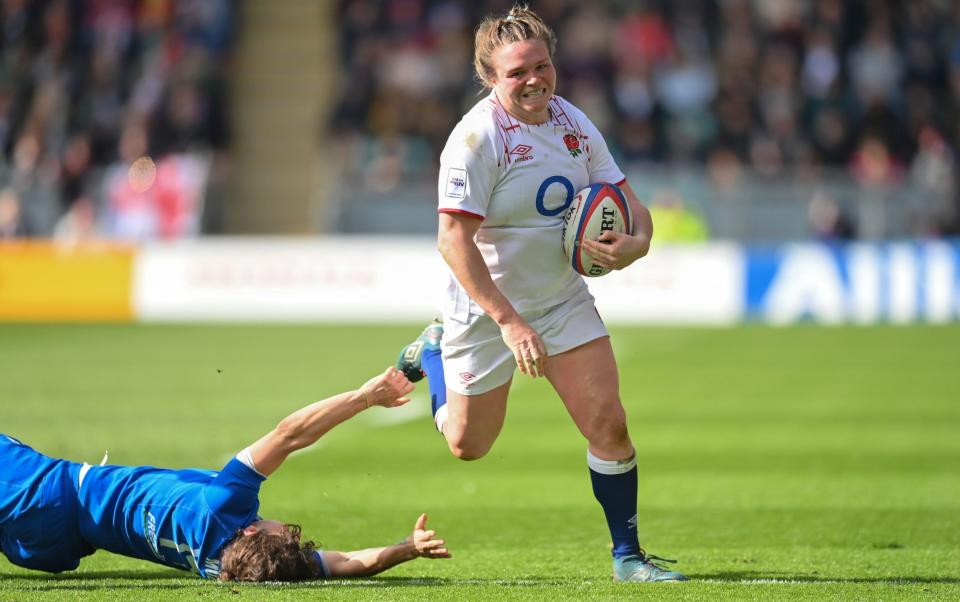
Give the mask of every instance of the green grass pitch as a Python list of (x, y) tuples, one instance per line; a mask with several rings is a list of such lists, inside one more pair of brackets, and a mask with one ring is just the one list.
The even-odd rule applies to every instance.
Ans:
[[(960, 597), (960, 327), (772, 328), (752, 326), (731, 329), (613, 328), (624, 398), (639, 458), (641, 543), (652, 553), (681, 559), (678, 568), (694, 580), (683, 584), (625, 585), (611, 583), (608, 534), (588, 485), (584, 443), (546, 382), (516, 378), (504, 432), (488, 457), (470, 464), (452, 459), (428, 419), (426, 386), (419, 387), (412, 405), (402, 410), (373, 409), (294, 457), (263, 486), (262, 515), (303, 524), (305, 533), (332, 550), (391, 544), (407, 534), (420, 511), (430, 512), (430, 524), (448, 541), (455, 558), (448, 561), (415, 560), (374, 579), (290, 585), (236, 585), (207, 582), (178, 571), (101, 552), (83, 561), (78, 572), (56, 576), (19, 570), (0, 556), (0, 600), (180, 600), (367, 599), (371, 600), (658, 599), (697, 600), (930, 600)], [(398, 348), (418, 333), (419, 326), (222, 325), (1, 325), (0, 330), (0, 428), (49, 454), (94, 463), (109, 449), (111, 463), (216, 468), (299, 405), (354, 387), (393, 361)]]

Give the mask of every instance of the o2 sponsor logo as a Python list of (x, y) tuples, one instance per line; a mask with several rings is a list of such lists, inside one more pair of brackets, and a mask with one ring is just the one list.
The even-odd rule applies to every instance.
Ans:
[[(539, 213), (544, 216), (551, 217), (559, 215), (569, 207), (573, 200), (575, 193), (574, 187), (570, 180), (563, 176), (555, 175), (547, 178), (542, 182), (537, 192), (536, 199), (536, 207)], [(553, 207), (547, 204), (554, 199), (547, 199), (547, 194), (550, 189), (556, 186), (562, 186), (564, 194), (563, 202), (559, 204), (552, 202)]]

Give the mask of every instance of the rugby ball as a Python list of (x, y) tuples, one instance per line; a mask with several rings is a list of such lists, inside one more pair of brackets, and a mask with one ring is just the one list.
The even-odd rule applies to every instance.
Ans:
[(564, 254), (574, 270), (587, 277), (598, 277), (607, 274), (610, 270), (594, 263), (586, 249), (581, 249), (581, 242), (586, 239), (597, 240), (603, 232), (609, 230), (620, 233), (632, 234), (632, 217), (628, 203), (624, 194), (615, 184), (601, 182), (589, 185), (578, 192), (564, 216), (562, 232), (562, 245)]

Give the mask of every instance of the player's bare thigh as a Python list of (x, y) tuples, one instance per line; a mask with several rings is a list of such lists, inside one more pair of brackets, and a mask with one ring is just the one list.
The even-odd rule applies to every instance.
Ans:
[(443, 426), (443, 434), (453, 455), (464, 460), (472, 460), (481, 458), (489, 451), (502, 429), (505, 417), (507, 400), (512, 379), (504, 384), (484, 393), (469, 396), (447, 389), (447, 416)]
[(589, 441), (591, 454), (606, 460), (621, 460), (633, 454), (633, 447), (627, 431), (625, 414), (619, 395), (619, 380), (615, 357), (608, 337), (600, 337), (575, 348), (548, 358), (545, 367), (546, 375), (563, 402), (579, 430)]

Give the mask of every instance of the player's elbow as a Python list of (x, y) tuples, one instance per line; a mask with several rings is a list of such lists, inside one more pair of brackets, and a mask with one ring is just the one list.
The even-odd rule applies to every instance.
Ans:
[(304, 425), (301, 420), (292, 417), (288, 417), (283, 420), (274, 428), (273, 437), (275, 444), (287, 453), (289, 453), (305, 446), (303, 442)]
[(642, 235), (638, 235), (641, 240), (641, 245), (639, 257), (641, 258), (646, 257), (649, 252), (650, 247), (651, 243), (651, 238), (648, 236), (640, 234)]

